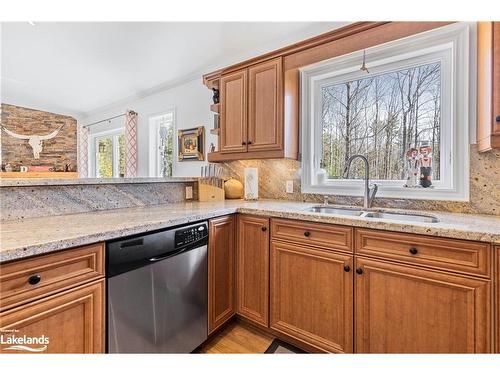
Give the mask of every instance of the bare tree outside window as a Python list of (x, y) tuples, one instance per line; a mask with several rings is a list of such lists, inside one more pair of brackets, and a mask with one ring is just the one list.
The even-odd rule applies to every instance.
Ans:
[[(366, 155), (370, 162), (370, 178), (380, 180), (403, 180), (405, 171), (405, 152), (408, 148), (429, 145), (433, 148), (433, 180), (439, 180), (440, 176), (441, 79), (441, 64), (436, 62), (387, 73), (323, 87), (321, 91), (322, 101), (322, 164), (330, 179), (340, 178), (345, 162), (351, 155), (358, 154)], [(363, 165), (352, 165), (350, 178), (364, 178)]]

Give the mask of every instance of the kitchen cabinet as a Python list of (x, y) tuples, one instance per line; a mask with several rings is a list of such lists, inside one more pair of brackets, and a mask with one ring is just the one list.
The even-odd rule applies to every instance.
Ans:
[(355, 288), (355, 351), (359, 353), (487, 353), (491, 351), (490, 298), (490, 281), (481, 279), (405, 265), (357, 257), (356, 261)]
[(500, 148), (500, 22), (478, 22), (477, 31), (477, 62), (478, 68), (477, 79), (477, 138), (478, 150), (481, 152)]
[(267, 327), (269, 322), (269, 218), (246, 215), (239, 215), (237, 226), (238, 235), (237, 240), (237, 313), (249, 320), (259, 325)]
[(252, 66), (248, 69), (249, 85), (248, 129), (248, 136), (247, 143), (249, 152), (254, 151), (260, 151), (283, 150), (282, 101), (283, 101), (282, 86), (282, 65), (281, 58), (278, 58)]
[(298, 129), (285, 128), (283, 120), (283, 103), (284, 99), (283, 86), (282, 58), (278, 57), (255, 64), (245, 68), (221, 74), (218, 84), (220, 92), (220, 113), (219, 152), (209, 153), (208, 160), (214, 162), (221, 161), (247, 159), (286, 158), (297, 158), (298, 148)]
[(208, 282), (209, 287), (208, 298), (208, 321), (209, 333), (213, 332), (231, 318), (235, 313), (235, 234), (236, 226), (234, 216), (230, 215), (209, 220), (208, 274), (209, 279)]
[[(31, 348), (42, 348), (41, 353), (104, 353), (105, 330), (104, 325), (105, 304), (104, 265), (104, 243), (98, 243), (67, 250), (2, 264), (0, 278), (0, 328), (6, 341), (8, 336), (39, 337), (43, 335), (49, 338), (49, 343), (38, 345), (25, 345)], [(26, 350), (8, 350), (9, 344), (2, 344), (0, 352), (5, 353), (30, 353)]]
[(247, 80), (248, 75), (247, 70), (243, 70), (222, 76), (220, 80), (220, 101), (221, 105), (220, 122), (220, 151), (223, 153), (247, 152)]
[(500, 353), (500, 246), (496, 246), (494, 249), (495, 266), (494, 293), (494, 304), (495, 326), (495, 353)]
[(326, 351), (342, 353), (352, 353), (353, 349), (353, 269), (353, 256), (326, 250), (314, 249), (308, 246), (282, 242), (273, 240), (271, 247), (271, 311), (270, 328), (285, 334)]
[[(15, 336), (39, 337), (43, 335), (48, 339), (48, 343), (26, 345), (34, 349), (42, 349), (39, 353), (103, 353), (105, 332), (104, 327), (104, 281), (100, 280), (74, 288), (0, 313), (0, 328), (3, 332), (16, 329)], [(2, 344), (1, 353), (27, 353), (27, 351), (8, 350), (9, 344)], [(11, 335), (3, 333), (4, 341)]]

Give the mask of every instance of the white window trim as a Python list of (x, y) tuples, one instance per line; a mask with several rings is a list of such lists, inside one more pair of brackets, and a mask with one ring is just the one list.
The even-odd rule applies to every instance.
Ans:
[(119, 178), (119, 148), (118, 137), (124, 133), (124, 127), (121, 127), (90, 134), (89, 151), (89, 162), (90, 176), (97, 178), (102, 178), (97, 176), (97, 168), (96, 147), (98, 139), (106, 137), (113, 136), (113, 160), (116, 160), (117, 162), (113, 164), (113, 178)]
[[(469, 36), (469, 28), (466, 24), (458, 23), (367, 49), (366, 54), (367, 65), (372, 76), (388, 70), (397, 69), (397, 64), (404, 65), (404, 60), (410, 59), (419, 64), (438, 61), (452, 69), (442, 69), (447, 75), (442, 75), (442, 90), (444, 101), (448, 100), (449, 111), (442, 111), (442, 124), (446, 122), (451, 126), (442, 126), (441, 173), (444, 177), (449, 176), (450, 183), (446, 185), (441, 181), (434, 181), (435, 188), (420, 189), (404, 188), (402, 181), (371, 181), (379, 184), (378, 197), (414, 199), (469, 201)], [(322, 184), (317, 184), (316, 175), (321, 156), (313, 152), (320, 149), (321, 137), (315, 137), (321, 126), (317, 116), (321, 103), (311, 95), (323, 85), (346, 81), (348, 77), (359, 78), (359, 68), (362, 58), (363, 50), (327, 60), (300, 69), (301, 73), (301, 130), (302, 169), (301, 184), (303, 193), (326, 194), (350, 196), (362, 196), (364, 192), (363, 180), (328, 180)], [(446, 88), (451, 86), (451, 96), (445, 94)], [(455, 156), (451, 162), (451, 154)]]
[[(158, 127), (152, 120), (157, 117), (159, 117), (168, 113), (172, 113), (172, 122), (174, 138), (177, 132), (176, 125), (176, 107), (171, 108), (154, 114), (149, 115), (148, 119), (149, 129), (149, 177), (160, 177), (159, 169), (158, 136), (157, 138), (158, 131)], [(176, 145), (175, 138), (173, 148), (174, 155), (176, 155)]]

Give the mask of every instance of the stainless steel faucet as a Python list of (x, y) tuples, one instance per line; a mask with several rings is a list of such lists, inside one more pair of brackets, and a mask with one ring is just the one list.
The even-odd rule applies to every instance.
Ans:
[(365, 166), (365, 177), (364, 201), (363, 208), (366, 209), (370, 208), (372, 204), (378, 189), (378, 184), (373, 184), (373, 189), (370, 189), (369, 178), (369, 164), (368, 160), (365, 156), (357, 154), (352, 156), (347, 160), (343, 173), (343, 178), (348, 178), (351, 165), (352, 161), (358, 158), (363, 159)]

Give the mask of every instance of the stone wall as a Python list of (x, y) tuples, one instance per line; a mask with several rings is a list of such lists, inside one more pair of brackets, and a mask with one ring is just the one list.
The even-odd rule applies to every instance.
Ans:
[[(470, 152), (470, 198), (469, 202), (419, 200), (376, 198), (373, 206), (380, 207), (397, 208), (421, 210), (434, 210), (466, 213), (500, 215), (500, 150), (483, 153), (477, 153), (477, 147), (473, 145)], [(225, 171), (227, 175), (235, 177), (243, 181), (244, 167), (259, 167), (259, 194), (260, 198), (316, 202), (323, 202), (323, 195), (305, 194), (300, 193), (300, 181), (297, 177), (297, 172), (300, 167), (301, 163), (294, 160), (244, 160), (224, 163)], [(331, 202), (335, 204), (356, 205), (362, 205), (362, 198), (345, 196), (332, 196)], [(294, 194), (285, 193), (285, 180), (294, 180)]]
[(23, 140), (15, 138), (2, 131), (0, 136), (1, 140), (1, 154), (2, 170), (6, 164), (10, 164), (14, 169), (14, 171), (18, 171), (20, 166), (50, 166), (56, 171), (64, 171), (65, 165), (70, 164), (70, 171), (76, 171), (77, 165), (77, 121), (72, 117), (2, 103), (1, 108), (2, 112), (1, 119), (2, 126), (15, 133), (25, 135), (46, 135), (63, 126), (60, 132), (52, 139), (43, 141), (43, 148), (39, 159), (35, 159), (33, 155), (33, 150), (27, 140)]

